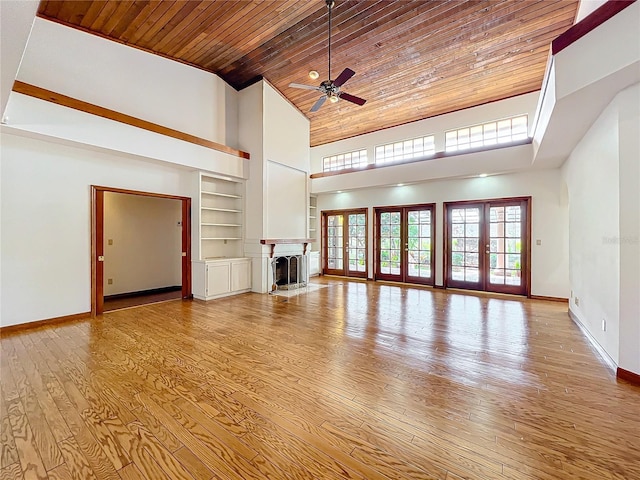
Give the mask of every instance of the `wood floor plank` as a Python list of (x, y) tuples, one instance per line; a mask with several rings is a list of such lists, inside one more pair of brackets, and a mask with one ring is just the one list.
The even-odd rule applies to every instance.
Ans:
[(23, 480), (24, 477), (20, 463), (16, 462), (8, 465), (0, 469), (0, 477), (4, 480)]
[(205, 465), (187, 448), (183, 446), (172, 453), (176, 458), (191, 474), (195, 480), (211, 480), (214, 476), (213, 472)]
[(122, 480), (144, 480), (146, 479), (134, 463), (128, 465), (122, 469), (118, 473)]
[[(3, 389), (0, 386), (0, 470), (20, 462), (17, 449), (13, 435), (12, 429), (7, 410), (7, 400), (5, 400)], [(5, 375), (9, 372), (3, 371), (1, 375)]]
[(50, 480), (74, 480), (65, 462), (54, 469), (47, 472)]
[(60, 450), (65, 460), (65, 464), (73, 480), (97, 480), (97, 477), (92, 468), (88, 460), (80, 448), (74, 437), (71, 437), (59, 443)]
[(322, 287), (293, 297), (248, 294), (207, 302), (171, 302), (109, 313), (95, 319), (26, 330), (0, 337), (0, 474), (1, 478), (110, 479), (271, 479), (275, 480), (424, 478), (502, 480), (627, 480), (640, 478), (640, 387), (615, 380), (615, 376), (602, 364), (561, 303), (321, 277), (312, 281)]
[(46, 470), (40, 456), (33, 432), (30, 426), (23, 406), (19, 398), (15, 398), (7, 403), (7, 407), (8, 415), (19, 458), (20, 463), (25, 480), (38, 479), (47, 479)]

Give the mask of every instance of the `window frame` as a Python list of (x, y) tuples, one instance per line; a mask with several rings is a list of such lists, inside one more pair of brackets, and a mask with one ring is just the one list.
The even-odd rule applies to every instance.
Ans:
[[(415, 159), (428, 157), (436, 154), (435, 139), (435, 134), (429, 134), (420, 136), (378, 145), (374, 146), (374, 165), (386, 165), (406, 162), (415, 160)], [(415, 154), (413, 148), (417, 140), (421, 140), (423, 147), (419, 154)], [(424, 146), (428, 138), (433, 147), (432, 150), (425, 152)], [(407, 142), (412, 142), (411, 153), (405, 152), (405, 146)], [(378, 153), (379, 149), (381, 149), (385, 152), (383, 157), (379, 158)], [(387, 158), (386, 153), (388, 149), (392, 152), (390, 158)], [(402, 149), (400, 153), (396, 154), (395, 152), (399, 145)]]
[[(457, 128), (445, 131), (444, 136), (444, 152), (450, 153), (489, 147), (502, 146), (529, 139), (529, 114), (520, 114), (487, 122)], [(518, 120), (523, 118), (525, 119), (524, 126), (524, 133), (514, 133), (514, 120)], [(508, 134), (503, 133), (507, 130), (502, 130), (503, 134), (501, 135), (500, 124), (504, 126), (505, 122), (509, 122)], [(449, 139), (455, 137), (455, 144), (450, 144)], [(481, 131), (478, 137), (478, 128)], [(460, 141), (461, 135), (464, 140)]]

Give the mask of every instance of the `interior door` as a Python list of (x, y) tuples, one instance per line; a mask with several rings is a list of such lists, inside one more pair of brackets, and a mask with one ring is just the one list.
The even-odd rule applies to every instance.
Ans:
[(529, 261), (530, 255), (530, 198), (517, 198), (472, 202), (454, 202), (445, 204), (446, 226), (445, 287), (461, 288), (502, 293), (529, 295), (530, 275)]
[(322, 271), (326, 274), (367, 278), (367, 209), (356, 209), (354, 210), (328, 211), (322, 212), (323, 244), (325, 263)]
[(399, 207), (381, 207), (375, 209), (376, 223), (376, 279), (409, 283), (433, 284), (434, 280), (434, 208), (433, 204)]

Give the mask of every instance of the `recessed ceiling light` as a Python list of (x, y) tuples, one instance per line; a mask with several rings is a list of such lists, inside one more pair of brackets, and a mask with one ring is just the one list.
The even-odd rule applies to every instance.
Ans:
[(488, 176), (488, 174), (484, 173), (482, 173), (478, 175), (480, 178), (484, 178)]
[(339, 190), (335, 193), (343, 193), (343, 191), (341, 190)]
[(398, 183), (397, 186), (400, 187), (404, 186), (404, 184), (402, 183)]
[(311, 79), (315, 80), (319, 78), (319, 73), (317, 71), (313, 70), (311, 70), (308, 75)]

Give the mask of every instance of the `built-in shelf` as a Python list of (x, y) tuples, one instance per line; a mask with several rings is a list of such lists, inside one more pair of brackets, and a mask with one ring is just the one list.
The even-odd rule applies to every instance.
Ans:
[(243, 243), (239, 240), (243, 240), (244, 210), (244, 184), (241, 180), (204, 174), (200, 174), (199, 234), (200, 238), (200, 259), (212, 257), (232, 257), (241, 258), (243, 254)]
[(317, 234), (317, 197), (313, 195), (309, 197), (308, 222), (308, 235), (311, 241), (310, 247), (311, 251), (318, 251)]
[(202, 210), (217, 211), (222, 212), (241, 213), (242, 213), (242, 210), (235, 209), (231, 209), (212, 207), (201, 207)]
[(220, 223), (201, 223), (202, 226), (211, 226), (230, 227), (242, 227), (242, 224), (221, 223)]
[(229, 194), (214, 192), (202, 191), (201, 194), (204, 195), (221, 196), (219, 197), (234, 198), (239, 199), (243, 198), (242, 196), (233, 194)]
[(242, 240), (242, 238), (236, 237), (204, 237), (200, 239), (204, 241), (217, 240)]

